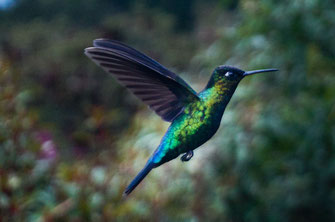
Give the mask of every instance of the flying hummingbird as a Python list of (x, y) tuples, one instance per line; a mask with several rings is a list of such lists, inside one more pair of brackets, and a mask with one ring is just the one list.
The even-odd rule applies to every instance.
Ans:
[(164, 120), (172, 123), (171, 124), (162, 139), (158, 147), (149, 159), (144, 167), (127, 187), (124, 192), (125, 196), (129, 195), (151, 170), (177, 157), (182, 154), (181, 161), (189, 161), (193, 156), (193, 150), (208, 141), (216, 132), (219, 127), (224, 111), (240, 81), (247, 76), (258, 73), (278, 71), (275, 69), (267, 69), (251, 71), (246, 71), (233, 67), (223, 65), (215, 68), (207, 85), (201, 92), (197, 93), (180, 77), (157, 62), (140, 52), (122, 43), (113, 40), (101, 39), (93, 40), (94, 47), (85, 48), (85, 54), (99, 66), (112, 75), (123, 85), (145, 103)]

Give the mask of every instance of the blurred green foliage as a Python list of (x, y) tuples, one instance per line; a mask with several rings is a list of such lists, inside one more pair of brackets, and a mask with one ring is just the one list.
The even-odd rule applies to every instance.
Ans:
[[(115, 0), (83, 1), (39, 1), (17, 0), (13, 6), (0, 12), (0, 221), (274, 221), (335, 221), (335, 56), (335, 2), (330, 0), (257, 1), (253, 0), (188, 1)], [(141, 168), (158, 144), (168, 125), (83, 55), (83, 49), (91, 45), (92, 40), (102, 37), (120, 40), (144, 52), (178, 73), (198, 90), (205, 86), (213, 69), (220, 64), (234, 65), (246, 70), (261, 68), (279, 68), (280, 72), (250, 77), (243, 80), (224, 115), (221, 128), (213, 139), (197, 150), (193, 159), (188, 164), (175, 160), (153, 171), (127, 200), (122, 200), (122, 191)]]

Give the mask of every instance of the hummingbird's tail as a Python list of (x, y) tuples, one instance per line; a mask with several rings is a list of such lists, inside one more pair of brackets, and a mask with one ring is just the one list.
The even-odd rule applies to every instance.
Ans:
[(138, 174), (129, 185), (128, 185), (123, 194), (124, 197), (128, 196), (147, 175), (154, 167), (154, 164), (150, 162), (149, 161), (146, 165)]

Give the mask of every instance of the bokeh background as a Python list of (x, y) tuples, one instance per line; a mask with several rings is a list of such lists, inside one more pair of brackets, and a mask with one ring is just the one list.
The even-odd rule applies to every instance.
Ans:
[[(0, 0), (0, 221), (233, 221), (335, 221), (335, 2), (331, 0), (235, 0), (172, 0), (168, 1), (156, 0)], [(264, 68), (279, 68), (280, 72), (253, 76), (243, 80), (227, 108), (220, 129), (212, 139), (196, 151), (192, 160), (184, 164), (178, 158), (152, 171), (139, 187), (126, 200), (122, 200), (122, 191), (143, 166), (158, 144), (169, 124), (164, 122), (110, 76), (83, 55), (83, 49), (92, 45), (92, 40), (101, 37), (119, 40), (142, 51), (177, 73), (199, 91), (204, 88), (214, 67), (224, 64), (236, 66), (245, 70)]]

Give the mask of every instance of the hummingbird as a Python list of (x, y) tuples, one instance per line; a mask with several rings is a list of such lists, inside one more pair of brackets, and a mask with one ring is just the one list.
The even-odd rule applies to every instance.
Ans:
[(151, 170), (177, 157), (182, 154), (181, 161), (189, 161), (193, 156), (193, 150), (199, 147), (207, 141), (215, 134), (219, 127), (225, 109), (240, 82), (244, 77), (259, 73), (278, 71), (277, 69), (266, 69), (250, 71), (246, 71), (230, 66), (222, 65), (215, 68), (206, 86), (202, 91), (198, 93), (180, 77), (151, 58), (131, 47), (117, 41), (105, 39), (97, 39), (93, 41), (93, 47), (85, 48), (85, 54), (94, 62), (117, 79), (117, 81), (128, 89), (146, 104), (164, 120), (171, 123), (157, 148), (153, 153), (143, 168), (126, 188), (123, 194), (125, 196), (129, 195), (148, 174)]

